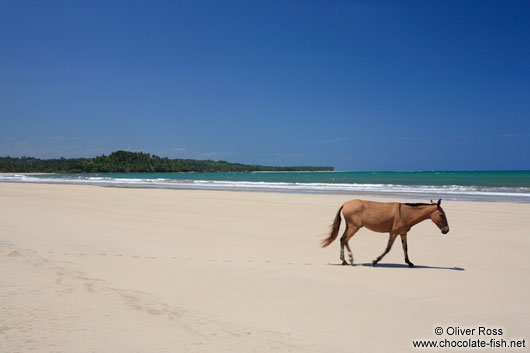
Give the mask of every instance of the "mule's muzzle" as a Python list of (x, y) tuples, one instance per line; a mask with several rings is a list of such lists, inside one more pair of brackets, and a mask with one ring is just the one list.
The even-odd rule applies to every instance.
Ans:
[(441, 229), (442, 234), (447, 234), (449, 231), (449, 227), (445, 227)]

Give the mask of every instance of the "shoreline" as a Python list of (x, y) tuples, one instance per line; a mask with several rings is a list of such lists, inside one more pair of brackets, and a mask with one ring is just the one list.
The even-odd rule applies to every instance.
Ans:
[[(192, 190), (246, 192), (284, 193), (289, 194), (303, 194), (344, 195), (366, 197), (400, 198), (413, 199), (440, 199), (455, 201), (484, 202), (497, 202), (518, 203), (525, 204), (530, 203), (530, 195), (513, 193), (500, 195), (447, 192), (403, 191), (369, 190), (358, 190), (352, 191), (348, 190), (318, 189), (296, 185), (296, 187), (291, 186), (265, 186), (259, 183), (250, 183), (237, 185), (237, 182), (231, 185), (224, 185), (212, 183), (208, 184), (177, 182), (170, 184), (164, 184), (134, 183), (78, 180), (70, 179), (65, 180), (59, 179), (55, 180), (49, 179), (34, 179), (30, 180), (0, 180), (0, 183), (38, 184), (59, 185), (66, 185), (93, 186), (119, 188), (146, 189), (187, 190)], [(0, 174), (4, 176), (26, 175), (31, 176), (31, 174), (18, 174)]]

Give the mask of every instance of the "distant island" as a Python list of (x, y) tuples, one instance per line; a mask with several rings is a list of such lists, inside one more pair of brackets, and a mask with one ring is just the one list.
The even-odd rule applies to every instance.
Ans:
[(145, 172), (245, 172), (268, 171), (333, 171), (334, 167), (297, 166), (281, 167), (273, 166), (251, 165), (223, 161), (163, 158), (149, 153), (123, 151), (112, 152), (109, 156), (103, 155), (92, 158), (75, 158), (41, 159), (30, 157), (13, 158), (9, 157), (0, 157), (0, 172), (35, 173), (122, 173)]

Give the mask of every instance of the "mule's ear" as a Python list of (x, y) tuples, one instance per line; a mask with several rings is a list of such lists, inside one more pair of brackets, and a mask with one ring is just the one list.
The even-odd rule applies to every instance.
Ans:
[(431, 204), (435, 204), (434, 203), (432, 199), (430, 200)]
[(441, 199), (439, 199), (437, 203), (438, 206), (442, 205), (441, 204)]

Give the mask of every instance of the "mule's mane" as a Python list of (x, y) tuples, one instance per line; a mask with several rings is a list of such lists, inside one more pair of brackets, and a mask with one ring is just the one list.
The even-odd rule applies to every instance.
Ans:
[(402, 204), (408, 206), (412, 207), (427, 206), (437, 205), (436, 204), (428, 203), (404, 203)]

